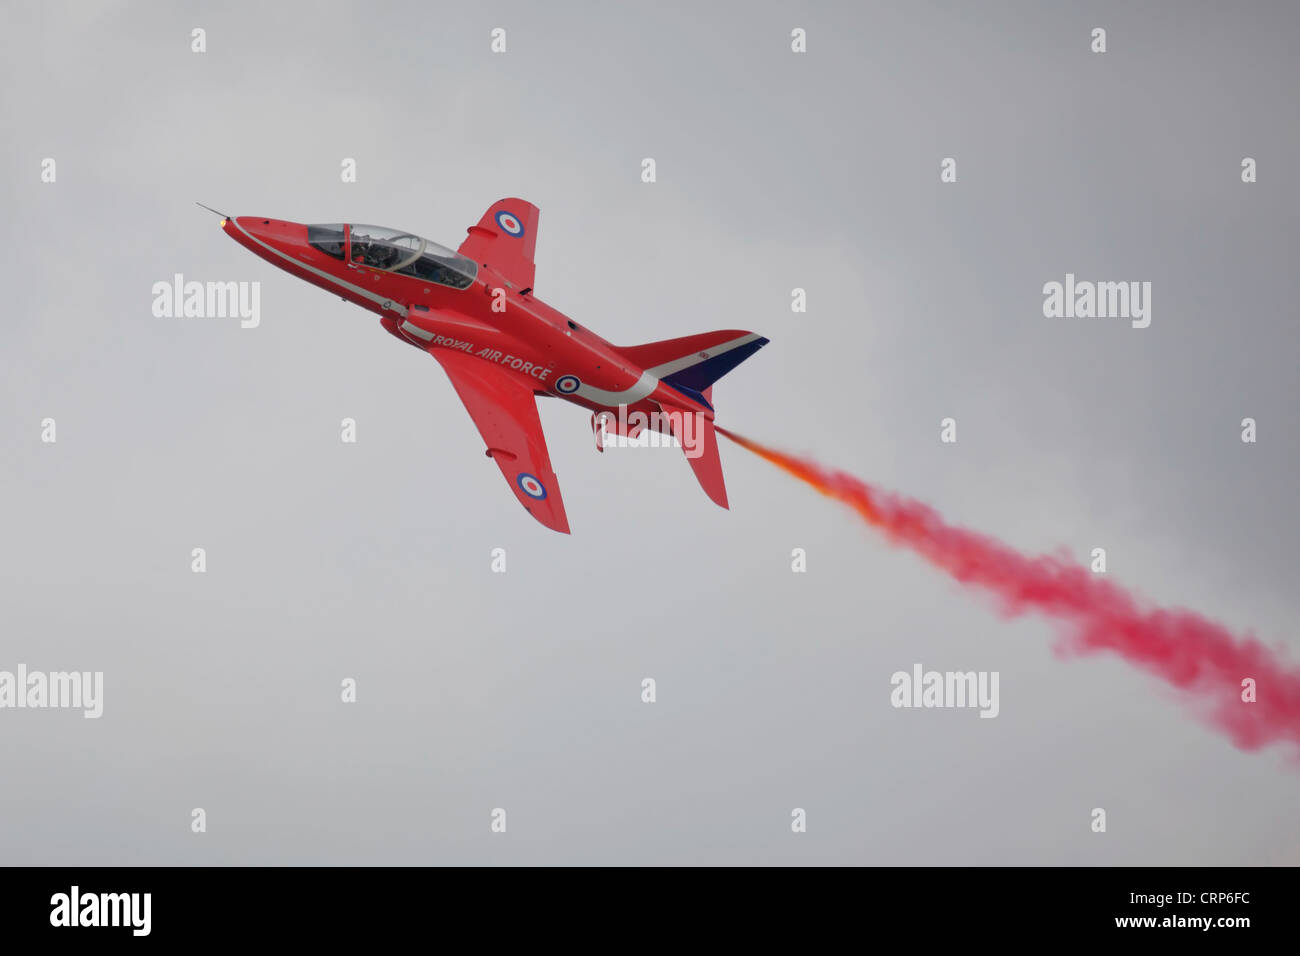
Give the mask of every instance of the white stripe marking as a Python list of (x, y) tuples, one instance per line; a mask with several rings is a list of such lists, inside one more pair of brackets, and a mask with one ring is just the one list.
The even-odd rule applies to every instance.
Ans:
[[(583, 383), (574, 394), (596, 403), (611, 406), (622, 404), (631, 405), (649, 396), (654, 392), (662, 378), (706, 360), (700, 359), (696, 351), (690, 354), (643, 371), (638, 381), (627, 389), (613, 391), (600, 389)], [(728, 342), (702, 350), (708, 352), (711, 358), (760, 339), (758, 334), (750, 333)]]
[[(693, 353), (646, 370), (658, 378), (662, 378), (707, 360), (699, 358), (698, 353)], [(759, 335), (751, 333), (731, 341), (715, 346), (707, 347), (701, 350), (708, 352), (710, 358), (712, 358), (759, 339)]]
[(416, 336), (427, 342), (432, 340), (434, 333), (429, 332), (414, 325), (408, 321), (404, 321), (400, 327), (402, 331), (407, 332)]
[(583, 384), (573, 393), (596, 403), (611, 406), (621, 404), (631, 405), (652, 394), (659, 384), (659, 380), (648, 372), (643, 372), (637, 382), (625, 390), (610, 391)]

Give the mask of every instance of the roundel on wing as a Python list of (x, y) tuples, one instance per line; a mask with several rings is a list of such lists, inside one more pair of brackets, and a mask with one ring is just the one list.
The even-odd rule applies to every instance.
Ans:
[(506, 210), (502, 210), (497, 213), (495, 218), (497, 223), (504, 232), (514, 237), (518, 237), (522, 236), (524, 232), (524, 227), (520, 219), (512, 213)]
[(575, 375), (566, 374), (557, 379), (555, 385), (556, 390), (564, 394), (571, 394), (577, 391), (581, 384), (580, 380)]
[(548, 495), (545, 486), (534, 476), (528, 473), (520, 472), (517, 477), (516, 481), (521, 490), (529, 497), (539, 500), (545, 499)]

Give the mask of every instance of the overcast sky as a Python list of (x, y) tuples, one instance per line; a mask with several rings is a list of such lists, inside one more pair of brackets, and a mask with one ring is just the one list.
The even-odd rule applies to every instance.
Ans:
[[(1299, 14), (1293, 4), (1167, 3), (1140, 4), (576, 3), (27, 4), (9, 9), (0, 41), (6, 319), (0, 326), (0, 669), (103, 671), (105, 713), (0, 709), (0, 860), (8, 863), (1231, 864), (1300, 863), (1300, 777), (1280, 750), (1240, 753), (1167, 689), (1115, 658), (1057, 659), (1049, 622), (1012, 620), (735, 445), (721, 449), (732, 510), (711, 504), (677, 450), (594, 448), (586, 412), (555, 400), (538, 403), (574, 534), (548, 532), (518, 507), (437, 362), (383, 333), (376, 317), (279, 271), (228, 239), (196, 200), (236, 215), (388, 224), (454, 247), (495, 199), (518, 195), (540, 206), (536, 295), (613, 342), (633, 344), (720, 328), (756, 330), (772, 342), (716, 387), (720, 423), (932, 503), (949, 518), (1031, 551), (1107, 549), (1109, 575), (1155, 602), (1191, 608), (1300, 655), (1297, 621), (1296, 297)], [(1000, 672), (1000, 714), (891, 708), (890, 674), (914, 666)], [(152, 316), (152, 284), (184, 278), (261, 283), (261, 324)], [(1152, 282), (1152, 320), (1044, 318), (1042, 286), (1065, 278)], [(939, 183), (942, 158), (956, 159), (957, 183)], [(1241, 182), (1242, 157), (1257, 159), (1258, 183)], [(1107, 53), (1090, 52), (1092, 28), (1107, 29)], [(1090, 832), (1092, 808), (1107, 809), (1107, 833)], [(1258, 442), (1240, 442), (1242, 418), (1258, 421)], [(807, 549), (807, 573), (791, 573), (791, 549)], [(494, 807), (508, 811), (507, 833), (489, 832)], [(952, 416), (959, 441), (940, 443), (940, 420)], [(791, 833), (791, 809), (807, 810), (807, 833)], [(807, 313), (791, 312), (792, 288), (807, 289)], [(357, 443), (340, 441), (341, 419), (357, 420)], [(207, 573), (190, 572), (194, 547), (207, 549)], [(506, 549), (507, 573), (491, 572), (491, 549)], [(807, 53), (790, 51), (793, 28), (807, 30)], [(643, 158), (657, 160), (657, 183), (640, 181)], [(56, 419), (57, 443), (41, 442), (42, 419)], [(191, 832), (192, 809), (206, 810), (207, 833)]]

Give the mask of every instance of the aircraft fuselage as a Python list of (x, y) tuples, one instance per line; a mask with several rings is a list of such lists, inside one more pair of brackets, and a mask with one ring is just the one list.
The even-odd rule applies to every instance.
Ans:
[(241, 245), (281, 269), (378, 315), (384, 328), (395, 337), (423, 351), (457, 350), (519, 378), (537, 394), (551, 395), (594, 411), (626, 409), (652, 411), (663, 401), (712, 419), (713, 410), (663, 383), (647, 371), (629, 363), (611, 343), (573, 321), (495, 271), (490, 263), (477, 263), (477, 275), (462, 289), (354, 261), (350, 231), (342, 245), (341, 259), (309, 243), (307, 224), (254, 217), (224, 219), (222, 228)]

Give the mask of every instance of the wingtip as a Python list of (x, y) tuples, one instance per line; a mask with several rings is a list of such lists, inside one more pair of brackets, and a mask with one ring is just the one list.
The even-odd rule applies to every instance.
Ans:
[(570, 528), (566, 516), (562, 513), (558, 515), (544, 515), (534, 511), (531, 507), (524, 505), (525, 510), (539, 523), (551, 530), (564, 534), (571, 534)]

